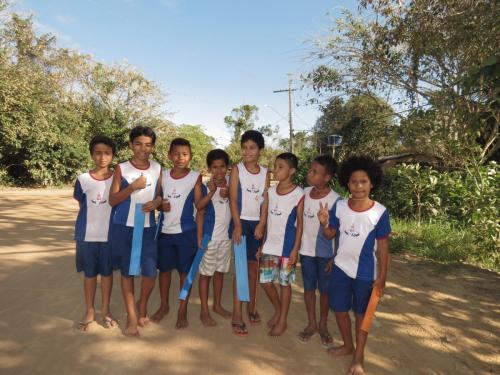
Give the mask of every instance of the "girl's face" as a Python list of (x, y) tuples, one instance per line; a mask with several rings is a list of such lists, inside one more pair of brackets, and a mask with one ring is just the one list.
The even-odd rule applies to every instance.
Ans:
[(251, 163), (257, 162), (260, 156), (261, 150), (258, 145), (254, 141), (250, 140), (247, 140), (247, 141), (243, 143), (241, 147), (241, 151), (242, 157), (244, 162)]
[(151, 137), (142, 135), (137, 137), (131, 142), (128, 143), (133, 153), (134, 157), (137, 161), (145, 162), (148, 161), (150, 156), (154, 149), (154, 145), (152, 141)]
[(362, 170), (358, 170), (351, 173), (348, 183), (348, 188), (351, 194), (352, 198), (357, 199), (364, 199), (369, 198), (371, 190), (372, 190), (373, 186), (369, 177), (367, 173)]
[(109, 167), (113, 159), (113, 148), (103, 143), (99, 143), (94, 146), (91, 156), (95, 164), (99, 168), (104, 168)]
[(215, 181), (221, 181), (225, 180), (225, 178), (227, 171), (227, 165), (223, 159), (216, 159), (211, 162), (210, 168), (210, 172)]
[(174, 166), (179, 169), (183, 169), (188, 168), (190, 162), (192, 157), (191, 150), (189, 146), (179, 145), (175, 145), (169, 153), (169, 158), (172, 162)]

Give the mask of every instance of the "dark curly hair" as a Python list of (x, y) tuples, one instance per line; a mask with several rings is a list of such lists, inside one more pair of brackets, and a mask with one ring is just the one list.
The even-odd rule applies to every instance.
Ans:
[(368, 156), (355, 156), (351, 157), (343, 162), (340, 167), (339, 179), (340, 185), (348, 189), (348, 184), (351, 174), (356, 171), (365, 171), (367, 174), (373, 186), (372, 190), (376, 190), (380, 185), (382, 181), (382, 177), (383, 173), (380, 164), (376, 161)]

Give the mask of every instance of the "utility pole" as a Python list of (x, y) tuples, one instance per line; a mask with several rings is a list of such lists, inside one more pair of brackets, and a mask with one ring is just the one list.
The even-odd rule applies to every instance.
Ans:
[(273, 93), (275, 93), (288, 92), (289, 104), (289, 137), (290, 141), (289, 146), (289, 150), (292, 154), (293, 152), (293, 134), (292, 113), (292, 99), (291, 95), (292, 91), (296, 91), (296, 89), (292, 89), (291, 86), (292, 81), (290, 73), (289, 75), (289, 82), (288, 89), (278, 90), (273, 91)]

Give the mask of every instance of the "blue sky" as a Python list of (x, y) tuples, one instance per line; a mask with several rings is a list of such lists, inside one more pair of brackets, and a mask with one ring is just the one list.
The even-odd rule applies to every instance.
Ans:
[[(157, 82), (167, 95), (167, 110), (174, 114), (169, 118), (176, 123), (201, 124), (208, 134), (215, 136), (220, 146), (227, 144), (230, 136), (222, 119), (234, 108), (242, 104), (253, 104), (259, 107), (259, 125), (276, 124), (280, 126), (280, 135), (287, 136), (288, 101), (286, 93), (274, 94), (273, 90), (287, 88), (289, 72), (299, 87), (298, 77), (312, 68), (306, 57), (312, 45), (306, 41), (326, 32), (334, 17), (339, 16), (343, 7), (356, 10), (356, 1), (296, 0), (263, 1), (213, 0), (43, 0), (17, 0), (14, 10), (33, 13), (36, 27), (41, 32), (51, 32), (57, 36), (60, 44), (92, 55), (96, 60), (111, 64), (125, 60), (143, 72), (147, 78)], [(308, 129), (314, 124), (319, 114), (316, 108), (306, 104), (307, 91), (294, 92), (294, 126), (297, 130)]]

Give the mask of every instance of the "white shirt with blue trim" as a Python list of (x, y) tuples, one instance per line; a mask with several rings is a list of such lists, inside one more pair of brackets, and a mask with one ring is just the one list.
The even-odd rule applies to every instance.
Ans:
[(335, 204), (334, 209), (330, 216), (330, 227), (338, 229), (339, 243), (337, 253), (334, 259), (334, 263), (351, 278), (369, 281), (374, 281), (377, 277), (377, 259), (376, 255), (377, 247), (377, 240), (388, 237), (391, 231), (389, 215), (387, 209), (381, 204), (374, 201), (373, 206), (365, 211), (357, 211), (351, 208), (347, 199), (341, 199)]
[(331, 215), (336, 201), (341, 197), (332, 189), (325, 197), (316, 199), (310, 196), (313, 187), (306, 187), (304, 190), (304, 212), (303, 216), (304, 220), (303, 225), (303, 233), (301, 243), (300, 254), (305, 256), (316, 257), (331, 258), (333, 255), (334, 247), (334, 243), (333, 239), (327, 239), (324, 234), (318, 218), (317, 214), (320, 209), (320, 202), (324, 205), (328, 204)]
[(89, 172), (79, 175), (76, 181), (74, 191), (74, 198), (80, 203), (80, 207), (75, 226), (75, 240), (79, 241), (94, 242), (108, 242), (109, 226), (112, 213), (112, 208), (109, 204), (109, 193), (112, 181), (112, 176), (106, 179), (102, 180), (95, 179)]
[(295, 243), (298, 205), (304, 197), (303, 190), (298, 186), (293, 190), (286, 194), (278, 194), (276, 186), (269, 188), (268, 193), (269, 203), (268, 208), (266, 237), (262, 251), (265, 254), (287, 257), (288, 258)]
[(260, 210), (266, 185), (267, 173), (267, 168), (259, 165), (259, 173), (252, 173), (248, 171), (243, 162), (237, 164), (239, 181), (237, 203), (240, 214), (240, 218), (245, 220), (258, 221), (260, 220)]
[[(216, 187), (218, 188), (205, 208), (203, 230), (203, 234), (210, 236), (211, 240), (218, 241), (229, 240), (229, 228), (231, 217), (229, 202), (229, 198), (224, 198), (220, 196), (221, 187)], [(205, 182), (202, 186), (202, 191), (204, 197), (208, 194), (208, 184)], [(228, 185), (229, 178), (226, 176), (226, 185)]]
[(197, 182), (201, 177), (200, 173), (195, 171), (190, 170), (186, 175), (180, 178), (172, 178), (170, 169), (163, 171), (162, 178), (163, 199), (169, 199), (171, 210), (163, 213), (163, 224), (161, 229), (162, 233), (171, 234), (183, 233), (196, 228), (195, 217), (196, 211), (194, 197), (194, 188)]
[[(113, 222), (117, 224), (125, 225), (129, 227), (134, 227), (135, 207), (137, 203), (146, 203), (153, 200), (156, 196), (157, 186), (159, 182), (161, 167), (159, 163), (153, 160), (149, 160), (149, 167), (144, 169), (137, 168), (129, 161), (124, 162), (119, 164), (121, 175), (120, 190), (123, 190), (142, 175), (146, 176), (146, 188), (135, 190), (129, 197), (116, 206), (116, 212), (114, 216)], [(145, 216), (144, 228), (148, 228), (155, 225), (154, 210)]]

